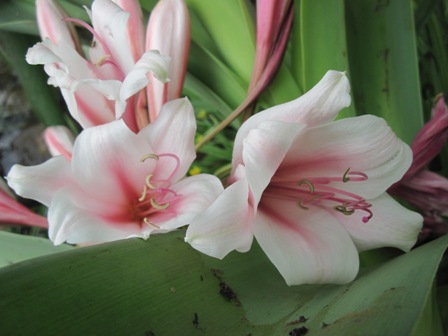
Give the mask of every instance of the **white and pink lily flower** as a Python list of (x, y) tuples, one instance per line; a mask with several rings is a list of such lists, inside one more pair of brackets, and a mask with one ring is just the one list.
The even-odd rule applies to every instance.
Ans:
[[(55, 4), (54, 0), (39, 0), (37, 3), (38, 21), (41, 34), (46, 39), (29, 50), (26, 61), (31, 64), (42, 64), (49, 77), (49, 83), (60, 88), (72, 116), (85, 128), (106, 123), (122, 117), (130, 128), (135, 132), (147, 125), (149, 117), (146, 94), (143, 89), (149, 84), (149, 74), (151, 74), (151, 80), (166, 83), (168, 79), (168, 67), (171, 56), (174, 64), (186, 61), (188, 49), (177, 48), (169, 49), (170, 55), (161, 55), (159, 51), (151, 50), (145, 52), (144, 29), (141, 10), (137, 0), (122, 1), (96, 0), (92, 3), (92, 10), (88, 12), (92, 21), (92, 26), (78, 19), (65, 18), (65, 14)], [(72, 22), (81, 25), (90, 31), (93, 36), (92, 46), (88, 50), (88, 57), (78, 48), (77, 39), (70, 29)], [(153, 33), (161, 36), (172, 45), (189, 43), (189, 26), (183, 25), (184, 29), (180, 37), (169, 33), (171, 25), (179, 23), (175, 20), (167, 23), (163, 29)], [(170, 72), (175, 82), (182, 84), (186, 69), (177, 68), (173, 70), (184, 70), (178, 73)], [(180, 90), (176, 90), (177, 95), (168, 97), (173, 99), (180, 97)], [(67, 28), (60, 27), (64, 19)]]
[(196, 125), (193, 109), (188, 99), (177, 99), (165, 104), (162, 112), (155, 122), (148, 125), (136, 134), (130, 130), (122, 120), (86, 129), (75, 140), (71, 160), (63, 156), (57, 156), (38, 166), (26, 167), (15, 165), (8, 174), (7, 181), (16, 193), (24, 197), (34, 199), (48, 206), (49, 238), (57, 245), (66, 241), (70, 243), (85, 243), (109, 241), (131, 237), (148, 238), (151, 233), (163, 233), (187, 224), (199, 213), (206, 209), (223, 190), (221, 182), (213, 175), (201, 174), (189, 177), (184, 177), (195, 157), (194, 140)]
[(296, 100), (268, 109), (253, 116), (242, 125), (237, 134), (233, 154), (233, 169), (230, 179), (231, 184), (208, 209), (194, 219), (188, 228), (185, 240), (198, 250), (213, 257), (222, 258), (233, 250), (244, 252), (249, 250), (254, 237), (289, 285), (320, 283), (346, 283), (354, 279), (359, 269), (359, 259), (358, 252), (379, 247), (389, 246), (408, 251), (414, 244), (422, 225), (422, 216), (405, 208), (385, 193), (388, 187), (400, 179), (409, 167), (412, 160), (412, 152), (406, 144), (396, 137), (384, 120), (370, 115), (334, 121), (339, 111), (350, 104), (349, 83), (344, 73), (329, 71), (315, 87)]

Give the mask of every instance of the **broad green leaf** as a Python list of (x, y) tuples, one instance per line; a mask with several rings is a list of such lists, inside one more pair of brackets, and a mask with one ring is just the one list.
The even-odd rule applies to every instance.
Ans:
[(442, 322), (443, 327), (445, 331), (448, 331), (448, 284), (446, 284), (446, 276), (445, 278), (445, 284), (442, 286), (437, 287), (437, 291), (435, 294), (437, 297), (437, 301), (438, 307), (440, 310), (440, 318)]
[(201, 48), (201, 46), (192, 41), (190, 48), (188, 63), (188, 71), (201, 81), (218, 95), (226, 104), (232, 108), (236, 108), (246, 97), (246, 89), (244, 84), (241, 79), (237, 76), (218, 58), (207, 50)]
[(63, 108), (58, 101), (58, 93), (56, 89), (47, 84), (47, 77), (43, 70), (42, 66), (28, 65), (25, 60), (25, 56), (28, 48), (38, 41), (35, 37), (21, 34), (5, 32), (0, 32), (1, 51), (19, 79), (36, 115), (46, 126), (53, 125), (65, 125), (64, 117), (65, 113)]
[[(421, 317), (416, 324), (413, 331), (413, 335), (417, 336), (421, 335), (442, 336), (447, 335), (443, 332), (443, 328), (442, 321), (440, 315), (440, 311), (438, 306), (437, 293), (437, 289), (434, 285), (426, 305), (422, 313)], [(446, 300), (448, 296), (442, 297)]]
[(354, 282), (344, 286), (327, 285), (323, 286), (309, 285), (288, 287), (258, 246), (254, 244), (249, 254), (232, 253), (221, 261), (202, 255), (183, 242), (183, 232), (177, 232), (152, 237), (147, 241), (132, 239), (78, 249), (23, 262), (0, 269), (0, 288), (1, 334), (28, 335), (204, 335), (287, 335), (295, 329), (305, 327), (310, 335), (411, 335), (431, 295), (431, 286), (441, 258), (448, 244), (448, 235), (372, 269), (363, 271)]
[(66, 12), (68, 16), (72, 18), (76, 18), (86, 22), (90, 22), (90, 19), (84, 6), (90, 9), (91, 7), (92, 0), (80, 0), (62, 1), (58, 0), (63, 8)]
[(287, 102), (297, 98), (304, 93), (299, 87), (292, 73), (285, 64), (282, 64), (279, 69), (274, 79), (265, 92), (261, 96), (258, 102), (264, 109)]
[(54, 253), (65, 251), (73, 248), (72, 246), (66, 245), (55, 247), (52, 242), (47, 239), (10, 233), (6, 232), (0, 231), (0, 267), (1, 267), (29, 259)]
[(346, 27), (352, 90), (356, 108), (357, 114), (373, 114), (385, 118), (400, 138), (410, 144), (423, 124), (422, 102), (419, 81), (415, 34), (411, 1), (399, 0), (395, 1), (383, 0), (347, 0), (346, 5)]
[(139, 0), (139, 2), (142, 8), (143, 9), (149, 12), (153, 9), (156, 4), (157, 4), (158, 0)]
[(35, 9), (34, 0), (30, 0), (14, 1), (10, 0), (8, 1), (2, 1), (0, 4), (0, 30), (22, 33), (33, 35), (37, 35), (38, 31), (35, 16)]
[[(190, 99), (195, 106), (195, 109), (198, 110), (198, 104), (200, 109), (205, 109), (208, 111), (216, 112), (223, 119), (232, 112), (231, 108), (214, 92), (211, 89), (189, 73), (187, 74), (184, 85), (183, 91)], [(195, 105), (196, 101), (198, 103)]]
[[(312, 88), (325, 74), (328, 70), (349, 71), (344, 6), (344, 0), (305, 0), (300, 2), (295, 2), (295, 19), (292, 30), (292, 65), (296, 79), (299, 80), (300, 86), (305, 92)], [(347, 117), (356, 115), (353, 101), (350, 107), (342, 111), (339, 117)]]
[[(247, 0), (228, 0), (224, 1), (216, 0), (212, 1), (194, 0), (187, 0), (190, 11), (195, 13), (214, 42), (220, 53), (219, 57), (242, 79), (247, 87), (251, 77), (252, 73), (255, 54), (255, 27), (252, 10), (251, 6)], [(194, 34), (191, 39), (195, 40)], [(200, 43), (200, 41), (195, 42)]]

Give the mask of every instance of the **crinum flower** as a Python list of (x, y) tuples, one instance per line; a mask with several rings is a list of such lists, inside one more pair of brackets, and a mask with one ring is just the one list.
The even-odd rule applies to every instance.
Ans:
[(244, 252), (249, 250), (254, 237), (289, 285), (308, 283), (345, 283), (353, 280), (359, 270), (359, 259), (358, 252), (378, 247), (391, 246), (407, 251), (413, 246), (422, 225), (422, 217), (418, 214), (408, 210), (385, 193), (388, 187), (400, 179), (409, 167), (412, 160), (412, 153), (409, 147), (397, 137), (382, 119), (370, 115), (334, 121), (339, 111), (350, 104), (349, 83), (344, 73), (329, 71), (317, 85), (304, 95), (293, 101), (268, 109), (253, 116), (242, 125), (237, 134), (234, 146), (230, 185), (209, 208), (194, 219), (187, 230), (186, 241), (200, 251), (220, 259), (233, 250)]
[(187, 98), (174, 100), (165, 104), (160, 115), (155, 122), (150, 124), (136, 134), (131, 131), (122, 120), (115, 121), (86, 129), (76, 138), (71, 156), (55, 156), (43, 164), (33, 167), (13, 166), (7, 178), (9, 184), (20, 196), (34, 199), (48, 206), (49, 237), (56, 245), (66, 241), (70, 243), (83, 243), (108, 241), (130, 237), (139, 237), (146, 238), (153, 232), (167, 232), (189, 223), (192, 218), (209, 206), (222, 190), (221, 182), (215, 176), (204, 174), (188, 177), (184, 177), (195, 157), (194, 140), (196, 125), (193, 109)]

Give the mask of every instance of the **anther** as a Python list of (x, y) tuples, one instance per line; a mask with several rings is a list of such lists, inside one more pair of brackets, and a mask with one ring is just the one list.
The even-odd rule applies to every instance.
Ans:
[(303, 200), (299, 200), (296, 202), (297, 206), (305, 210), (308, 210), (308, 207), (305, 206), (304, 203), (311, 203), (315, 201), (317, 199), (321, 197), (321, 195), (319, 194), (317, 194), (313, 196), (308, 200), (304, 201)]
[(149, 225), (150, 226), (154, 227), (158, 229), (160, 229), (160, 227), (155, 224), (151, 222), (149, 222), (149, 220), (145, 217), (143, 220), (145, 224)]
[(159, 210), (163, 210), (168, 208), (170, 204), (169, 203), (161, 204), (157, 203), (154, 199), (155, 198), (151, 198), (150, 201), (151, 205), (155, 208)]
[(343, 175), (342, 180), (343, 183), (346, 183), (350, 181), (350, 178), (348, 176), (350, 169), (351, 168), (348, 168)]
[(146, 160), (151, 158), (152, 159), (159, 160), (159, 156), (153, 153), (149, 154), (146, 154), (141, 157), (140, 160), (142, 162), (146, 161)]
[(99, 59), (99, 60), (94, 64), (99, 67), (106, 63), (110, 57), (109, 55), (105, 55)]
[(146, 184), (146, 185), (149, 189), (156, 190), (157, 190), (158, 187), (151, 183), (153, 182), (150, 181), (153, 175), (154, 174), (149, 174), (146, 178), (145, 180)]
[(141, 196), (141, 197), (137, 200), (141, 202), (145, 200), (147, 193), (147, 188), (148, 187), (144, 186), (144, 189)]
[(338, 205), (334, 207), (334, 209), (340, 212), (345, 215), (352, 215), (355, 211), (354, 209), (350, 210), (347, 209), (348, 202), (344, 202), (342, 205)]
[(303, 204), (302, 200), (298, 200), (296, 203), (298, 207), (302, 208), (300, 209), (308, 210), (309, 208), (304, 205)]
[(297, 182), (297, 186), (301, 186), (302, 184), (306, 184), (309, 188), (310, 193), (314, 193), (314, 186), (311, 181), (307, 180), (301, 180)]

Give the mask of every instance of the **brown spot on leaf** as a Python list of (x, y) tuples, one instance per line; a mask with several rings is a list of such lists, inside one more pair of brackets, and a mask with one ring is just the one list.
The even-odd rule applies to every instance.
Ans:
[(295, 328), (288, 333), (288, 335), (293, 336), (301, 336), (305, 335), (308, 331), (309, 330), (305, 327), (303, 326), (299, 328)]

